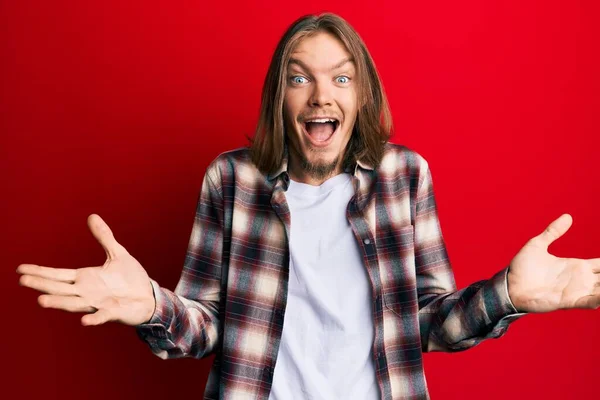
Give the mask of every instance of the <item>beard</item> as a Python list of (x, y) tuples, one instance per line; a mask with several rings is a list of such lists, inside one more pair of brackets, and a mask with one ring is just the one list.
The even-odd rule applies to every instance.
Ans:
[(333, 160), (328, 162), (326, 161), (311, 162), (302, 152), (299, 152), (300, 160), (300, 166), (305, 173), (313, 178), (321, 180), (329, 176), (336, 170), (340, 160), (338, 156)]

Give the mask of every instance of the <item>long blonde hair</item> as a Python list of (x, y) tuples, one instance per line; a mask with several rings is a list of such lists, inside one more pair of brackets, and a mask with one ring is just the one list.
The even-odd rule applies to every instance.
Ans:
[(387, 99), (377, 70), (370, 54), (363, 41), (351, 25), (340, 16), (330, 13), (325, 13), (318, 16), (308, 15), (299, 18), (289, 27), (280, 40), (273, 55), (263, 86), (259, 119), (255, 133), (250, 146), (252, 160), (259, 170), (265, 173), (272, 172), (280, 166), (284, 153), (285, 145), (284, 116), (283, 111), (287, 69), (292, 52), (302, 38), (320, 32), (327, 32), (335, 36), (344, 44), (354, 60), (357, 72), (358, 90), (358, 104), (362, 105), (358, 110), (357, 117), (350, 140), (345, 151), (343, 165), (348, 166), (360, 159), (373, 167), (377, 166), (382, 158), (385, 144), (391, 136), (392, 120)]

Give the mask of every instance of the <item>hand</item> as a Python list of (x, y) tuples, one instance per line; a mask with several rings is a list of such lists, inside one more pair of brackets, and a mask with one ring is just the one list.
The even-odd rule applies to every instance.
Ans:
[(88, 217), (87, 223), (92, 233), (106, 251), (107, 259), (104, 265), (77, 269), (58, 269), (29, 264), (21, 264), (16, 271), (22, 275), (19, 281), (21, 285), (35, 289), (46, 294), (40, 295), (37, 300), (42, 307), (59, 309), (71, 312), (83, 312), (88, 313), (81, 318), (82, 325), (98, 325), (110, 321), (117, 321), (127, 325), (137, 325), (148, 321), (154, 312), (155, 300), (149, 276), (141, 265), (115, 239), (108, 225), (95, 213)]
[(564, 234), (571, 227), (572, 219), (569, 214), (564, 214), (549, 225), (543, 233), (529, 240), (511, 261), (508, 276), (509, 295), (515, 307), (520, 312), (542, 313), (562, 309), (580, 308), (587, 309), (594, 309), (600, 306), (600, 258), (592, 259), (560, 258), (547, 253), (549, 245)]

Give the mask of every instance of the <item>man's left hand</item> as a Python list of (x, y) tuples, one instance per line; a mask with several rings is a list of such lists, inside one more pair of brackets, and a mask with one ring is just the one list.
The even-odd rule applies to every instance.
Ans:
[(516, 309), (520, 312), (540, 313), (573, 308), (594, 309), (600, 307), (600, 258), (590, 259), (562, 258), (554, 256), (548, 253), (548, 246), (562, 236), (570, 227), (572, 223), (572, 217), (568, 214), (564, 214), (549, 225), (543, 233), (529, 240), (511, 261), (508, 276), (509, 295)]

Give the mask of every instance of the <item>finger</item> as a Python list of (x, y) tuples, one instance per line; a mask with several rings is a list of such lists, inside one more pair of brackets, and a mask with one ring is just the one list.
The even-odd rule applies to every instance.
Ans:
[(109, 226), (103, 221), (101, 217), (96, 214), (91, 214), (88, 218), (88, 226), (94, 236), (102, 246), (106, 252), (108, 258), (114, 259), (121, 255), (128, 254), (124, 247), (117, 242)]
[(36, 276), (57, 281), (67, 282), (71, 283), (75, 281), (76, 275), (76, 269), (67, 269), (53, 268), (41, 266), (30, 264), (21, 264), (17, 269), (17, 273), (28, 275)]
[(103, 324), (111, 320), (112, 318), (110, 312), (106, 309), (102, 309), (92, 314), (88, 314), (82, 317), (81, 321), (84, 326), (91, 326)]
[(75, 285), (43, 278), (37, 276), (27, 275), (23, 275), (19, 280), (19, 284), (22, 286), (28, 287), (42, 292), (54, 295), (77, 295), (76, 289)]
[(590, 259), (589, 261), (591, 262), (592, 266), (592, 271), (595, 273), (600, 273), (600, 258), (596, 258), (594, 259)]
[(87, 305), (87, 304), (83, 298), (76, 296), (69, 296), (47, 295), (42, 295), (38, 297), (38, 302), (41, 307), (46, 308), (58, 309), (70, 312), (94, 312), (96, 309)]
[(596, 308), (600, 307), (600, 294), (596, 293), (597, 294), (587, 296), (580, 299), (577, 303), (577, 307), (580, 308), (596, 309)]
[(573, 222), (572, 217), (568, 214), (564, 214), (549, 224), (547, 228), (539, 236), (538, 234), (537, 240), (539, 241), (546, 247), (550, 246), (553, 242), (559, 238), (569, 229)]

